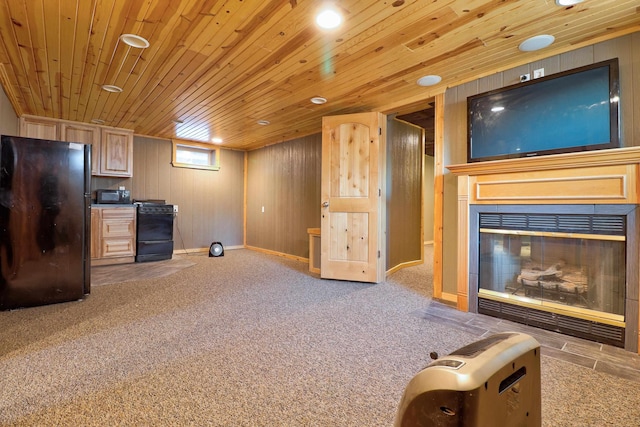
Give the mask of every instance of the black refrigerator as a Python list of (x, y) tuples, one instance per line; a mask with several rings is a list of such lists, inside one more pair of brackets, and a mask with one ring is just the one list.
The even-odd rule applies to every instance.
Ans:
[(91, 145), (2, 135), (0, 143), (0, 310), (34, 306), (70, 301), (81, 299), (90, 292), (90, 273)]

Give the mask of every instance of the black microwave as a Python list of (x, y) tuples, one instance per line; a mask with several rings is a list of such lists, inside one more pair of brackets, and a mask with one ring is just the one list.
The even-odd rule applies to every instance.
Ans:
[(131, 204), (130, 191), (128, 190), (97, 189), (96, 192), (96, 203), (101, 204)]

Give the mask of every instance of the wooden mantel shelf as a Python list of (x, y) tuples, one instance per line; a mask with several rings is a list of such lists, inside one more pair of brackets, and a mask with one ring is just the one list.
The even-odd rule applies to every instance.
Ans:
[(533, 157), (460, 164), (446, 166), (454, 175), (463, 175), (474, 176), (501, 173), (514, 173), (549, 170), (560, 169), (594, 167), (635, 164), (640, 164), (640, 147), (628, 147), (623, 148), (580, 152)]
[(458, 176), (458, 195), (459, 201), (465, 200), (470, 204), (640, 204), (638, 176), (640, 176), (640, 147), (623, 148), (572, 153), (526, 158), (511, 159), (452, 165), (446, 167), (454, 174)]

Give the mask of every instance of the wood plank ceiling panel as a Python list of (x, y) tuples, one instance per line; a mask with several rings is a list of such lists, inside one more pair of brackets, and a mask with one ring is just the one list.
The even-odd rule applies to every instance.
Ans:
[[(219, 68), (217, 64), (211, 68), (210, 56), (214, 55), (216, 48), (224, 51), (223, 46), (228, 46), (233, 42), (229, 39), (235, 34), (235, 29), (229, 25), (229, 17), (238, 12), (242, 14), (238, 19), (246, 18), (242, 10), (218, 9), (209, 11), (205, 10), (195, 16), (197, 23), (190, 18), (189, 22), (197, 30), (188, 32), (189, 28), (185, 27), (185, 37), (191, 35), (188, 39), (177, 40), (162, 54), (169, 58), (177, 57), (177, 61), (171, 60), (170, 67), (165, 82), (161, 82), (153, 88), (150, 87), (153, 99), (159, 101), (153, 111), (141, 118), (143, 124), (148, 127), (153, 126), (148, 124), (157, 116), (162, 118), (163, 124), (173, 125), (172, 120), (181, 118), (174, 107), (176, 101), (191, 98), (190, 92), (202, 86), (198, 80), (208, 72), (212, 72)], [(207, 29), (212, 26), (216, 28), (215, 37)], [(171, 119), (167, 124), (165, 114), (171, 114)], [(183, 74), (189, 76), (187, 82), (182, 78)]]
[[(118, 38), (112, 43), (114, 46), (112, 60), (107, 69), (104, 84), (114, 85), (121, 88), (129, 94), (133, 88), (136, 80), (134, 76), (137, 68), (141, 62), (142, 50), (127, 45)], [(121, 34), (139, 34), (141, 27), (139, 23), (144, 22), (150, 9), (154, 7), (162, 7), (156, 3), (145, 0), (129, 1), (129, 10), (126, 18), (123, 22), (123, 28)], [(105, 114), (114, 118), (110, 121), (118, 125), (114, 115), (114, 106), (118, 101), (124, 99), (117, 92), (107, 97), (105, 102), (101, 106), (101, 116)]]
[(0, 33), (2, 36), (3, 46), (6, 50), (6, 55), (10, 58), (9, 62), (4, 64), (7, 69), (12, 71), (8, 76), (15, 75), (16, 79), (13, 92), (23, 100), (22, 111), (44, 115), (43, 102), (39, 94), (39, 89), (33, 57), (30, 51), (31, 41), (25, 7), (22, 1), (16, 0), (9, 0), (4, 3), (3, 15), (8, 14), (1, 21)]
[[(267, 21), (278, 22), (284, 18), (290, 9), (288, 2), (276, 1), (270, 4), (260, 13), (248, 19), (231, 21), (232, 25), (229, 39), (225, 40), (222, 51), (214, 60), (215, 66), (202, 75), (203, 83), (193, 87), (193, 91), (180, 95), (180, 99), (185, 101), (177, 112), (179, 119), (188, 111), (190, 116), (196, 121), (205, 121), (206, 119), (198, 114), (203, 110), (210, 111), (215, 104), (223, 102), (222, 97), (226, 91), (233, 90), (235, 98), (242, 100), (244, 94), (238, 86), (252, 74), (249, 70), (244, 73), (237, 73), (235, 69), (248, 69), (254, 63), (263, 60), (271, 54), (269, 48), (263, 49), (259, 40), (270, 37), (264, 32), (257, 32), (260, 23), (264, 28), (268, 27)], [(155, 121), (152, 125), (167, 126), (166, 122)], [(205, 50), (204, 55), (209, 57), (209, 52)], [(286, 41), (286, 32), (281, 38)], [(268, 77), (264, 75), (264, 81), (268, 81)]]
[[(168, 85), (183, 81), (183, 76), (188, 76), (203, 59), (193, 47), (197, 39), (207, 26), (214, 26), (214, 17), (221, 12), (217, 9), (211, 9), (212, 2), (200, 3), (196, 2), (181, 10), (174, 9), (166, 25), (162, 19), (157, 22), (158, 26), (157, 36), (160, 41), (158, 50), (154, 46), (146, 51), (144, 57), (148, 67), (159, 66), (157, 74), (153, 83), (147, 82), (142, 86), (144, 90), (140, 92), (138, 100), (131, 105), (138, 105), (146, 99), (153, 97), (154, 101), (163, 99), (161, 95)], [(131, 108), (127, 107), (127, 114), (131, 114)]]
[(43, 63), (43, 67), (42, 72), (48, 80), (48, 87), (50, 107), (49, 117), (58, 117), (62, 116), (62, 111), (61, 107), (63, 96), (61, 89), (62, 85), (60, 81), (61, 75), (61, 60), (61, 46), (59, 34), (60, 33), (59, 6), (56, 2), (48, 2), (44, 0), (41, 2), (42, 8), (42, 13), (39, 18), (42, 20), (41, 24), (44, 28), (45, 48), (43, 52), (46, 56), (46, 63)]
[[(116, 95), (102, 90), (102, 85), (115, 85), (113, 78), (114, 74), (113, 67), (121, 65), (124, 49), (118, 49), (121, 45), (118, 38), (123, 34), (128, 34), (130, 29), (125, 27), (127, 21), (120, 17), (125, 17), (133, 10), (140, 9), (140, 2), (106, 2), (98, 1), (93, 17), (95, 24), (92, 29), (88, 59), (90, 63), (86, 64), (85, 74), (91, 75), (90, 86), (84, 86), (88, 93), (88, 97), (80, 96), (79, 103), (78, 119), (82, 118), (84, 122), (89, 122), (95, 119), (102, 120), (111, 125), (116, 125), (103, 116), (104, 107), (108, 99)], [(84, 105), (84, 114), (79, 110)]]
[[(37, 95), (37, 99), (40, 103), (39, 107), (44, 114), (43, 115), (50, 113), (52, 106), (52, 97), (48, 80), (48, 65), (46, 43), (46, 36), (43, 25), (44, 21), (44, 14), (42, 2), (24, 2), (24, 15), (26, 26), (20, 28), (19, 32), (21, 36), (30, 41), (20, 46), (25, 49), (23, 54), (31, 56), (27, 63), (32, 64), (36, 72), (37, 89), (33, 89)], [(28, 35), (22, 34), (24, 30), (28, 31)], [(26, 48), (31, 45), (31, 49)]]
[[(376, 54), (381, 42), (377, 41), (371, 42), (375, 32), (381, 33), (377, 38), (385, 40), (393, 36), (393, 33), (398, 31), (398, 26), (391, 26), (379, 25), (377, 29), (371, 29), (365, 34), (358, 37), (358, 43), (351, 43), (347, 45), (340, 50), (340, 45), (338, 42), (336, 48), (332, 48), (333, 56), (324, 61), (332, 64), (332, 69), (340, 69), (341, 65), (336, 63), (338, 58), (345, 58), (353, 62), (358, 62), (359, 58), (366, 55)], [(325, 79), (323, 65), (319, 60), (317, 64), (312, 64), (313, 71), (308, 72), (304, 75), (296, 76), (294, 72), (290, 72), (291, 76), (287, 78), (286, 82), (289, 86), (302, 88), (309, 86), (309, 81), (319, 81)], [(300, 116), (299, 110), (308, 104), (309, 98), (318, 94), (310, 91), (301, 95), (299, 91), (293, 91), (289, 90), (284, 92), (284, 97), (275, 98), (274, 102), (281, 102), (286, 105), (294, 105), (292, 117)], [(278, 70), (290, 70), (293, 64), (283, 63)], [(410, 9), (402, 14), (405, 16), (414, 15), (415, 10)], [(350, 49), (355, 53), (352, 55), (344, 54), (345, 49)], [(388, 17), (388, 8), (384, 11), (387, 13), (381, 21), (384, 22)], [(274, 81), (273, 85), (277, 85), (277, 77), (274, 76), (270, 81)], [(365, 46), (356, 50), (356, 44), (360, 44)], [(367, 27), (362, 24), (361, 29), (366, 32)], [(279, 116), (286, 113), (286, 110), (281, 110)], [(287, 94), (296, 99), (287, 99)], [(319, 40), (319, 43), (328, 43), (324, 40)], [(234, 107), (226, 110), (229, 111), (234, 111)], [(387, 30), (384, 34), (380, 32), (384, 29)], [(319, 126), (319, 122), (313, 125), (314, 127)], [(291, 63), (291, 58), (287, 61)], [(273, 108), (268, 105), (267, 108)], [(358, 28), (356, 24), (354, 28)]]
[[(352, 48), (354, 54), (347, 56), (348, 60), (344, 64), (336, 63), (335, 67), (349, 73), (357, 81), (369, 81), (361, 87), (351, 88), (354, 93), (359, 94), (376, 89), (376, 87), (371, 83), (370, 68), (372, 67), (363, 66), (363, 61), (357, 57), (357, 53), (362, 56), (369, 55), (369, 60), (368, 64), (373, 64), (380, 73), (385, 74), (384, 66), (390, 66), (397, 69), (398, 60), (397, 62), (398, 55), (402, 55), (403, 51), (397, 51), (392, 55), (388, 55), (389, 61), (387, 64), (375, 64), (376, 59), (371, 57), (371, 52), (378, 52), (384, 50), (389, 51), (390, 46), (389, 35), (383, 34), (380, 41), (378, 40), (371, 41), (371, 33), (361, 39), (367, 40), (368, 45), (362, 48), (358, 51)], [(395, 20), (394, 30), (404, 35), (411, 34), (411, 24), (406, 29), (402, 28), (399, 20)], [(380, 86), (387, 85), (383, 79), (376, 85)], [(394, 85), (399, 86), (405, 85), (406, 82), (394, 83)], [(412, 89), (416, 87), (413, 84), (415, 80), (411, 80)], [(451, 25), (451, 22), (439, 24), (440, 25)], [(411, 11), (411, 16), (415, 17), (415, 11)], [(360, 75), (356, 74), (358, 71), (363, 74), (362, 79)], [(346, 100), (343, 92), (341, 100)], [(353, 70), (348, 68), (353, 63)], [(346, 58), (343, 54), (342, 58)], [(414, 29), (417, 26), (413, 25)], [(341, 56), (337, 53), (336, 56)]]
[[(274, 77), (274, 71), (286, 68), (288, 73), (294, 74), (297, 68), (302, 67), (307, 61), (299, 61), (286, 65), (282, 62), (288, 57), (291, 57), (304, 46), (308, 46), (313, 33), (310, 28), (309, 17), (312, 11), (308, 9), (302, 10), (302, 5), (297, 5), (296, 16), (286, 21), (281, 17), (274, 17), (264, 37), (260, 37), (257, 41), (263, 50), (270, 53), (260, 61), (255, 61), (253, 53), (246, 46), (238, 57), (239, 66), (245, 65), (251, 69), (244, 75), (236, 76), (234, 80), (221, 85), (217, 91), (212, 94), (216, 100), (216, 105), (223, 104), (228, 100), (238, 102), (235, 106), (240, 108), (247, 102), (252, 102), (255, 97), (258, 102), (262, 102), (266, 98), (261, 95), (267, 91), (275, 89), (278, 94), (290, 92), (285, 86), (279, 86)], [(215, 109), (215, 105), (208, 105), (204, 107)], [(270, 41), (266, 44), (261, 41), (266, 38)], [(240, 98), (235, 94), (242, 90)], [(233, 111), (234, 107), (224, 109), (228, 111)], [(292, 24), (284, 26), (284, 21)], [(308, 1), (305, 5), (311, 5)]]
[[(132, 96), (117, 104), (114, 113), (117, 122), (122, 126), (129, 127), (138, 123), (154, 111), (142, 111), (143, 104), (154, 105), (155, 110), (160, 111), (161, 106), (160, 102), (165, 98), (168, 103), (172, 102), (173, 98), (161, 95), (169, 86), (180, 84), (185, 76), (199, 63), (204, 62), (204, 57), (193, 50), (185, 47), (191, 46), (207, 27), (214, 25), (215, 16), (221, 13), (221, 9), (212, 9), (212, 2), (195, 1), (170, 3), (170, 7), (154, 10), (152, 14), (144, 20), (148, 26), (152, 26), (152, 31), (141, 32), (149, 39), (156, 39), (160, 41), (157, 45), (153, 45), (143, 53), (143, 65), (138, 74), (138, 81), (132, 91)], [(147, 74), (149, 69), (157, 69), (151, 79), (141, 80), (141, 76)]]
[[(257, 75), (262, 76), (263, 80), (261, 89), (264, 89), (266, 85), (264, 83), (270, 84), (268, 83), (274, 84), (272, 80), (269, 78), (269, 74), (265, 72), (267, 67), (267, 64), (261, 65), (259, 63), (257, 71), (259, 71), (262, 73), (255, 72), (247, 73), (252, 76)], [(243, 97), (241, 97), (239, 101), (241, 103), (246, 101), (245, 97), (250, 95), (253, 88), (252, 88), (243, 93)], [(227, 108), (226, 111), (237, 111), (236, 107), (241, 107), (241, 105), (237, 106), (232, 106), (232, 108)], [(305, 17), (303, 26), (304, 25), (308, 26), (309, 19)], [(284, 34), (284, 31), (278, 31), (276, 28), (275, 34)], [(200, 109), (205, 109), (214, 106), (205, 105)], [(281, 62), (277, 58), (274, 62)], [(277, 88), (278, 91), (282, 91), (282, 88)], [(290, 47), (285, 47), (285, 49), (290, 49)], [(283, 68), (281, 63), (279, 68)], [(222, 103), (224, 103), (224, 99), (222, 99)], [(286, 53), (282, 56), (286, 56)], [(276, 54), (274, 57), (278, 57)]]
[[(228, 148), (251, 149), (320, 131), (322, 116), (375, 110), (393, 112), (424, 105), (445, 88), (593, 43), (640, 30), (640, 6), (636, 0), (587, 0), (572, 7), (558, 7), (552, 0), (531, 2), (508, 0), (398, 0), (394, 1), (344, 0), (337, 3), (346, 20), (340, 28), (329, 32), (319, 30), (313, 21), (321, 0), (153, 0), (5, 0), (0, 6), (0, 80), (16, 112), (86, 122), (101, 118), (108, 125), (133, 129), (136, 133), (158, 137), (203, 140), (220, 135)], [(529, 36), (547, 33), (556, 36), (555, 44), (541, 52), (521, 53), (516, 46)], [(151, 42), (148, 49), (129, 48), (119, 40), (124, 33), (140, 34)], [(424, 74), (441, 74), (443, 82), (430, 88), (417, 87), (416, 80)], [(108, 93), (101, 89), (106, 83), (122, 87), (123, 93)], [(315, 95), (329, 99), (326, 105), (313, 105), (308, 100)], [(268, 119), (272, 125), (259, 127), (257, 120)]]

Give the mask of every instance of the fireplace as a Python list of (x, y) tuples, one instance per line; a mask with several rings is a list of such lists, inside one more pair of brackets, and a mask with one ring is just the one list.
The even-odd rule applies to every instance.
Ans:
[(640, 337), (640, 235), (640, 146), (616, 149), (452, 165), (446, 167), (457, 176), (457, 274), (455, 295), (447, 294), (446, 299), (454, 298), (459, 310), (483, 313), (620, 347), (638, 353)]
[(478, 273), (477, 312), (621, 347), (625, 345), (626, 275), (627, 231), (631, 233), (629, 239), (633, 240), (634, 222), (627, 226), (627, 214), (634, 212), (634, 207), (624, 205), (600, 206), (596, 215), (592, 206), (580, 207), (565, 205), (530, 206), (524, 210), (518, 206), (498, 205), (472, 209), (475, 217), (470, 245), (477, 245), (477, 262), (470, 261), (470, 271)]

